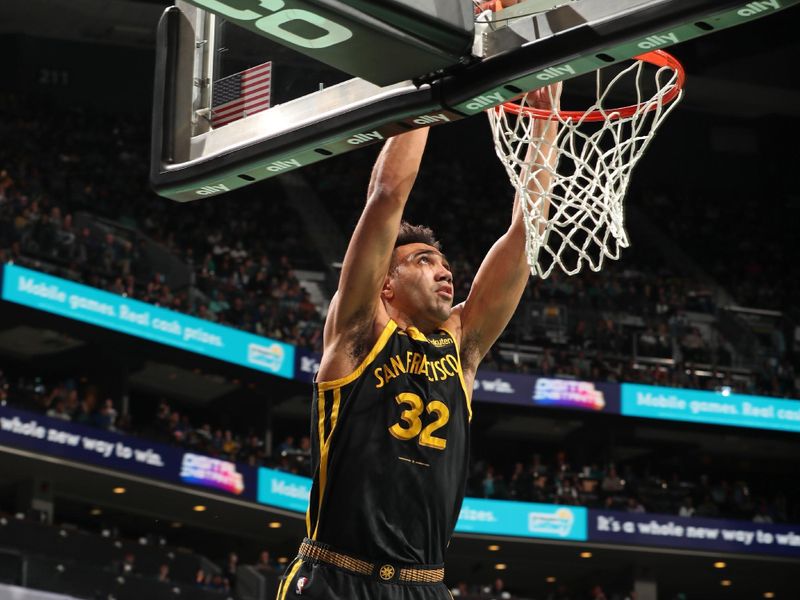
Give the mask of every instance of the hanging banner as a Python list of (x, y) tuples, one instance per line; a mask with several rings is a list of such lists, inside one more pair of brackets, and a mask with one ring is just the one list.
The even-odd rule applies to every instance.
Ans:
[(133, 336), (286, 378), (294, 378), (294, 346), (132, 299), (11, 264), (5, 264), (3, 270), (2, 299), (33, 308)]

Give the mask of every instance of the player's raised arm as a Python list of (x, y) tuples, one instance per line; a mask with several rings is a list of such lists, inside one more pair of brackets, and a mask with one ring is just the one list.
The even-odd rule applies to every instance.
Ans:
[[(473, 371), (503, 331), (512, 317), (521, 298), (530, 274), (525, 252), (526, 235), (520, 196), (518, 192), (514, 201), (511, 224), (507, 232), (496, 241), (481, 264), (461, 313), (462, 355), (465, 371)], [(538, 152), (531, 146), (525, 159), (532, 170), (542, 166), (531, 186), (543, 190), (548, 190), (550, 185), (550, 172), (555, 166), (557, 151), (552, 150), (557, 132), (557, 121), (536, 119), (534, 127), (538, 128), (533, 137), (545, 138)], [(562, 84), (553, 84), (528, 94), (527, 103), (540, 108), (558, 108)], [(547, 215), (549, 207), (546, 200), (542, 212)]]
[(392, 138), (386, 142), (374, 166), (368, 190), (366, 204), (350, 240), (344, 259), (337, 292), (331, 303), (325, 327), (325, 350), (341, 346), (342, 336), (347, 337), (355, 330), (371, 325), (375, 320), (380, 305), (380, 292), (389, 268), (392, 253), (405, 205), (417, 175), (428, 134), (428, 128), (422, 128)]

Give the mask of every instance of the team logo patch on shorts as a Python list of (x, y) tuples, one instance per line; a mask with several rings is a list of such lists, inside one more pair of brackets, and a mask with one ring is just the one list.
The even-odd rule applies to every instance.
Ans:
[(297, 580), (296, 585), (296, 595), (302, 595), (304, 589), (308, 582), (308, 578), (306, 577), (301, 577)]

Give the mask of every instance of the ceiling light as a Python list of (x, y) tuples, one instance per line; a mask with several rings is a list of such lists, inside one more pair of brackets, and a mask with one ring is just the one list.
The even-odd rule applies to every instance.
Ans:
[(765, 592), (763, 595), (764, 598), (771, 599), (775, 597), (775, 594), (772, 592)]
[(192, 507), (195, 512), (203, 512), (207, 510), (207, 507), (204, 505), (196, 505)]
[(116, 487), (112, 489), (112, 492), (115, 494), (123, 494), (127, 492), (126, 488), (122, 487)]
[(99, 508), (93, 508), (90, 510), (90, 514), (94, 516), (98, 516), (102, 514), (102, 510)]
[(172, 522), (171, 525), (172, 528), (180, 528), (182, 527), (182, 523), (178, 522)]
[(579, 556), (582, 558), (583, 558), (587, 559), (592, 557), (592, 553), (588, 551), (582, 551)]
[(556, 581), (556, 577), (553, 576), (549, 576), (546, 578), (546, 582), (549, 583), (555, 583)]
[(724, 587), (728, 587), (732, 585), (732, 581), (728, 579), (725, 579), (720, 581), (720, 585)]
[(489, 545), (487, 549), (490, 551), (495, 552), (500, 550), (500, 546), (495, 544), (491, 544), (493, 545)]
[(495, 570), (505, 570), (507, 569), (507, 565), (504, 563), (499, 563), (494, 565)]
[(714, 563), (713, 566), (718, 569), (722, 569), (726, 568), (727, 564), (725, 562), (721, 561), (718, 561)]
[(268, 523), (269, 528), (276, 529), (281, 528), (282, 524), (279, 522), (275, 521)]
[(279, 557), (276, 561), (280, 564), (285, 564), (288, 562), (288, 558), (286, 557)]

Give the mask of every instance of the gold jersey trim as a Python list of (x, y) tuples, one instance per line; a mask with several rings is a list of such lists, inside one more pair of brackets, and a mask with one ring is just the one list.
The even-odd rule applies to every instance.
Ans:
[(390, 319), (370, 352), (353, 372), (346, 376), (332, 381), (317, 382), (318, 391), (323, 392), (333, 388), (344, 386), (358, 378), (367, 368), (378, 354), (382, 351), (392, 334), (397, 328), (397, 324), (391, 319)]
[(440, 328), (444, 331), (452, 338), (459, 366), (458, 370), (458, 374), (461, 385), (464, 392), (468, 413), (468, 418), (471, 423), (472, 418), (471, 397), (472, 395), (470, 390), (468, 390), (463, 376), (463, 366), (460, 355), (460, 350), (458, 342), (454, 334), (448, 329)]
[[(317, 383), (317, 432), (320, 451), (319, 474), (319, 489), (316, 518), (314, 523), (311, 522), (311, 504), (307, 509), (306, 518), (307, 535), (313, 540), (317, 539), (318, 528), (321, 521), (327, 481), (327, 474), (330, 445), (337, 422), (341, 401), (341, 391), (343, 387), (360, 377), (373, 362), (377, 356), (386, 346), (391, 336), (397, 329), (397, 323), (390, 318), (381, 334), (368, 354), (354, 371), (346, 376), (335, 380)], [(439, 328), (450, 337), (455, 350), (457, 365), (456, 371), (464, 394), (469, 420), (472, 420), (471, 395), (466, 388), (457, 340), (450, 330)], [(325, 436), (326, 404), (325, 394), (332, 390), (333, 395), (330, 411), (330, 431)], [(398, 333), (406, 334), (410, 331), (409, 337), (423, 341), (430, 341), (417, 329), (412, 327)]]
[[(317, 524), (319, 520), (319, 514), (322, 504), (322, 491), (326, 479), (327, 463), (327, 456), (323, 456), (325, 440), (324, 431), (325, 409), (325, 396), (324, 391), (319, 390), (317, 399), (318, 405), (318, 440), (320, 451), (320, 494), (319, 505), (317, 513)], [(311, 527), (311, 504), (309, 503), (306, 514), (307, 536), (312, 537), (315, 532)]]
[(428, 338), (418, 329), (413, 326), (409, 326), (405, 331), (408, 336), (417, 341), (425, 342), (429, 342)]
[(285, 600), (287, 592), (291, 585), (294, 578), (302, 565), (302, 561), (297, 559), (285, 577), (278, 590), (277, 600)]
[(338, 414), (341, 402), (341, 388), (335, 388), (333, 391), (333, 400), (330, 419), (331, 427), (326, 438), (324, 433), (325, 411), (325, 391), (319, 391), (318, 396), (318, 429), (320, 453), (319, 476), (319, 499), (318, 504), (317, 517), (313, 533), (311, 532), (310, 513), (310, 505), (307, 511), (306, 518), (308, 535), (314, 540), (316, 540), (323, 504), (327, 480), (327, 475), (328, 459), (331, 439), (338, 419)]

